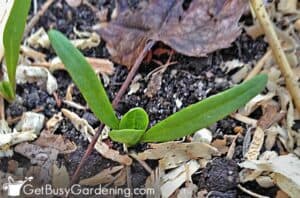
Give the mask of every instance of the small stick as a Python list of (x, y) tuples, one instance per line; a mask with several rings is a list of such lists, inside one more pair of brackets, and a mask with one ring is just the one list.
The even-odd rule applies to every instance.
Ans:
[(25, 29), (24, 33), (24, 37), (28, 37), (27, 36), (29, 33), (39, 20), (41, 16), (45, 15), (44, 14), (47, 10), (52, 4), (55, 1), (53, 0), (47, 0), (42, 6), (40, 10), (36, 13), (28, 23)]
[[(117, 105), (129, 86), (139, 67), (141, 63), (145, 57), (148, 51), (152, 48), (155, 43), (156, 42), (152, 40), (148, 42), (139, 56), (136, 60), (125, 81), (122, 85), (112, 103), (112, 104), (115, 109)], [(101, 124), (93, 138), (89, 145), (76, 170), (72, 178), (71, 183), (71, 184), (75, 184), (78, 180), (80, 171), (88, 157), (92, 151), (103, 129), (105, 125), (101, 123)]]
[(112, 104), (115, 109), (117, 105), (126, 91), (130, 84), (137, 71), (139, 67), (146, 55), (149, 50), (154, 46), (155, 42), (155, 41), (152, 40), (148, 42), (139, 56), (135, 62), (126, 79), (122, 85), (120, 89), (114, 99)]
[(101, 124), (93, 138), (90, 143), (87, 149), (78, 166), (71, 180), (71, 185), (76, 183), (77, 182), (79, 178), (79, 174), (81, 169), (89, 156), (93, 150), (96, 143), (97, 143), (99, 136), (100, 138), (101, 133), (104, 128), (105, 125), (102, 122)]
[(271, 21), (265, 8), (262, 0), (250, 0), (251, 6), (255, 12), (256, 16), (262, 27), (268, 40), (270, 46), (275, 57), (277, 63), (285, 79), (286, 84), (289, 91), (292, 97), (298, 112), (300, 112), (300, 88), (292, 69), (291, 68), (286, 56), (282, 48), (277, 35), (273, 27), (273, 23)]

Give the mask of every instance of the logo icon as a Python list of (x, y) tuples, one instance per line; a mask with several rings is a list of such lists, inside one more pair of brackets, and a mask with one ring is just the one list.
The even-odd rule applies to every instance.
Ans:
[(3, 184), (3, 190), (7, 191), (8, 192), (8, 196), (13, 196), (11, 197), (20, 196), (21, 192), (21, 189), (24, 184), (28, 181), (29, 181), (29, 182), (33, 180), (33, 177), (25, 177), (25, 180), (19, 180), (15, 181), (10, 175), (8, 178), (8, 183)]

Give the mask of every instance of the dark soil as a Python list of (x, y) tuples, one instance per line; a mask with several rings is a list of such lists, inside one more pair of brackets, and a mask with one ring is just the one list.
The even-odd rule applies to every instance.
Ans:
[[(152, 125), (184, 107), (217, 93), (231, 86), (230, 77), (221, 70), (220, 65), (223, 61), (238, 59), (246, 63), (258, 59), (266, 52), (267, 44), (261, 39), (253, 41), (244, 32), (231, 47), (211, 54), (204, 58), (194, 58), (176, 54), (171, 61), (177, 61), (176, 65), (170, 66), (164, 74), (161, 88), (152, 99), (143, 94), (149, 82), (144, 77), (158, 65), (154, 63), (144, 63), (140, 68), (139, 72), (143, 78), (139, 80), (140, 88), (136, 93), (124, 96), (116, 110), (121, 115), (133, 107), (143, 107), (149, 114)], [(239, 168), (237, 164), (242, 158), (242, 150), (243, 138), (239, 138), (233, 160), (227, 160), (224, 156), (214, 159), (201, 173), (193, 178), (195, 183), (211, 192), (209, 197), (248, 197), (237, 189)], [(6, 116), (13, 118), (20, 115), (24, 112), (39, 108), (49, 118), (63, 108), (68, 108), (87, 120), (95, 129), (100, 124), (96, 117), (89, 111), (76, 110), (64, 105), (58, 107), (54, 98), (45, 91), (35, 84), (18, 85), (17, 92), (21, 99), (7, 106)], [(63, 32), (70, 38), (74, 38), (73, 27), (82, 30), (91, 30), (91, 27), (97, 23), (97, 19), (94, 13), (86, 6), (82, 5), (78, 8), (71, 8), (63, 0), (59, 0), (50, 7), (34, 28), (44, 27), (47, 31), (50, 28), (55, 28)], [(66, 165), (70, 175), (73, 174), (83, 155), (88, 145), (88, 141), (77, 131), (66, 118), (56, 131), (75, 142), (78, 148), (74, 153), (60, 157), (60, 161)], [(81, 171), (81, 178), (86, 178), (95, 175), (105, 168), (111, 167), (117, 163), (104, 158), (94, 150)], [(215, 138), (220, 138), (227, 134), (234, 134), (233, 128), (237, 126), (245, 126), (229, 117), (211, 126)], [(112, 99), (125, 79), (128, 72), (125, 67), (116, 65), (116, 71), (110, 78), (110, 84), (106, 88), (111, 99)], [(148, 175), (136, 161), (132, 166), (132, 182), (135, 187), (143, 186)], [(64, 97), (71, 80), (67, 73), (63, 71), (58, 71), (53, 74), (57, 79), (59, 87), (58, 94), (60, 98)], [(105, 44), (101, 43), (100, 47), (84, 51), (85, 55), (96, 57), (109, 57)], [(110, 13), (114, 7), (113, 1), (105, 0), (91, 0), (92, 4), (99, 8), (108, 8)], [(30, 166), (29, 160), (18, 155), (14, 155), (13, 159), (17, 160), (23, 166)], [(78, 90), (74, 91), (74, 101), (86, 105)], [(245, 186), (256, 192), (261, 190), (256, 183), (250, 183)], [(8, 158), (0, 161), (0, 170), (6, 171)], [(273, 197), (277, 191), (265, 189), (263, 194)], [(139, 145), (132, 149), (139, 151), (144, 149), (146, 145)], [(179, 109), (175, 102), (177, 98), (183, 103)], [(53, 52), (43, 50), (50, 57), (54, 56)], [(153, 57), (163, 62), (167, 57)], [(114, 148), (123, 149), (118, 144), (114, 144)], [(37, 0), (40, 7), (43, 0)], [(139, 1), (131, 1), (133, 6)], [(156, 166), (154, 161), (151, 165)]]

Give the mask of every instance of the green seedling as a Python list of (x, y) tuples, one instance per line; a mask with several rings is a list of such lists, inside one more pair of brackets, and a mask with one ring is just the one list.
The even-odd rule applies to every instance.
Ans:
[(111, 128), (109, 135), (112, 140), (126, 144), (128, 146), (133, 146), (140, 142), (163, 142), (175, 140), (194, 133), (201, 128), (207, 127), (230, 114), (246, 104), (249, 100), (255, 96), (263, 90), (267, 82), (267, 75), (259, 75), (250, 80), (225, 91), (189, 106), (172, 115), (148, 129), (149, 121), (147, 113), (141, 108), (134, 108), (130, 110), (122, 117), (120, 121), (117, 119), (100, 80), (96, 75), (92, 68), (81, 54), (69, 41), (64, 35), (52, 29), (49, 33), (50, 40), (54, 49), (65, 65), (68, 71), (85, 98), (88, 104), (92, 110), (100, 120)]
[(15, 79), (16, 71), (19, 55), (20, 46), (22, 39), (26, 22), (27, 16), (30, 8), (31, 0), (15, 0), (12, 7), (10, 14), (4, 29), (3, 37), (4, 55), (7, 69), (8, 81), (4, 81), (0, 82), (0, 94), (7, 100), (12, 102), (15, 98), (15, 88), (16, 84)]

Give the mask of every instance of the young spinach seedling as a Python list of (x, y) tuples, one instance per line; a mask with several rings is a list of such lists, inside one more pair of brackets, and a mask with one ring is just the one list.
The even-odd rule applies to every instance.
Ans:
[(31, 3), (31, 0), (15, 0), (12, 7), (10, 14), (4, 29), (3, 38), (4, 53), (5, 61), (7, 69), (8, 81), (4, 81), (0, 82), (0, 93), (5, 99), (9, 101), (13, 101), (15, 97), (15, 88), (16, 84), (15, 80), (16, 70), (17, 65), (19, 56), (20, 44), (21, 43), (27, 17)]
[(82, 93), (91, 109), (100, 120), (112, 129), (109, 133), (110, 138), (115, 141), (123, 143), (129, 146), (133, 146), (140, 142), (163, 142), (175, 140), (191, 134), (202, 128), (209, 126), (215, 122), (225, 117), (247, 103), (252, 98), (263, 90), (267, 82), (267, 75), (261, 74), (248, 81), (227, 90), (218, 94), (191, 105), (170, 116), (148, 129), (149, 119), (147, 113), (141, 108), (134, 108), (130, 110), (122, 117), (120, 121), (117, 119), (103, 87), (101, 82), (91, 67), (87, 62), (84, 57), (69, 41), (64, 35), (57, 31), (51, 30), (48, 34), (52, 45), (54, 49), (63, 62), (74, 81)]

